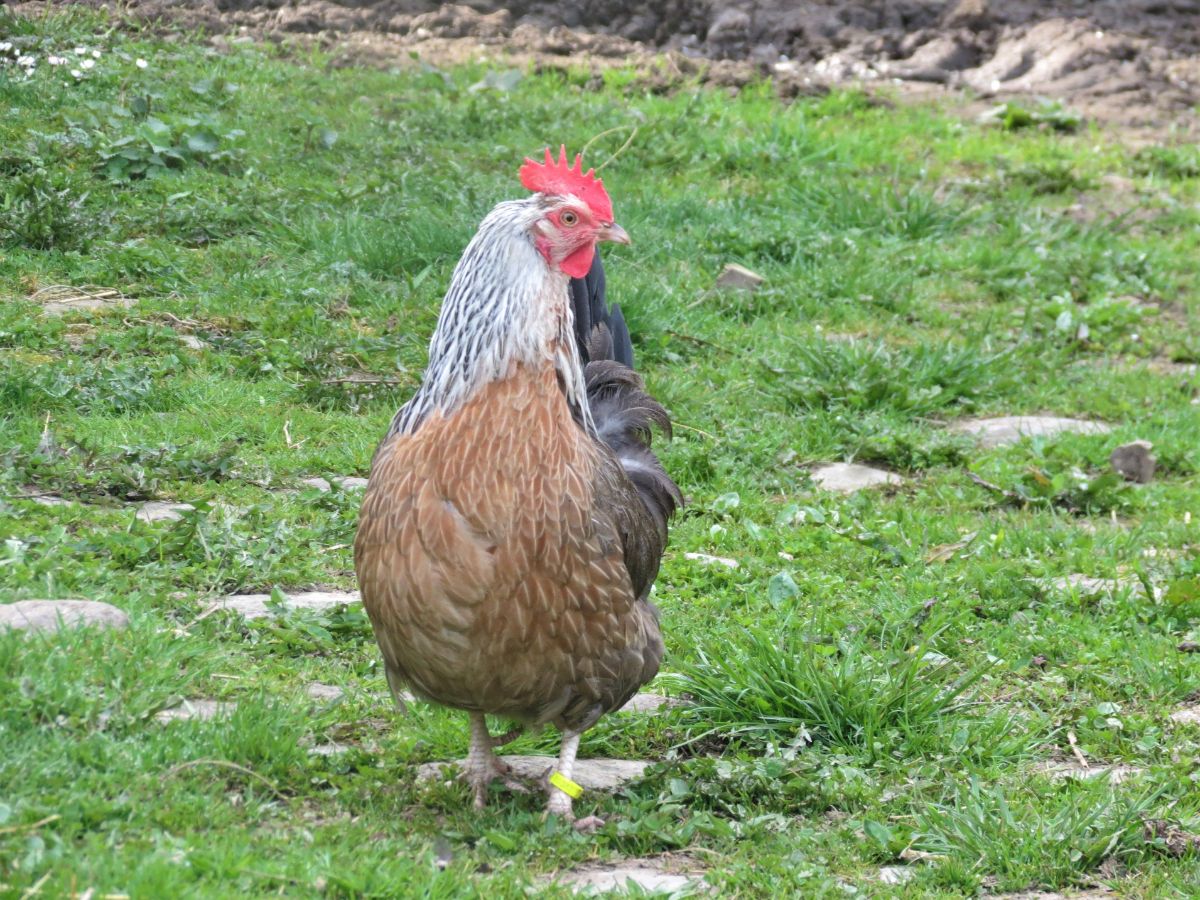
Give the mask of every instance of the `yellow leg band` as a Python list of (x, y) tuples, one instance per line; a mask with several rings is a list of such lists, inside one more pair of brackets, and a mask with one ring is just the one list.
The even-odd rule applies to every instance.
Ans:
[(577, 799), (583, 794), (583, 789), (580, 785), (564, 776), (559, 772), (555, 771), (551, 775), (549, 779), (550, 784), (562, 791), (573, 799)]

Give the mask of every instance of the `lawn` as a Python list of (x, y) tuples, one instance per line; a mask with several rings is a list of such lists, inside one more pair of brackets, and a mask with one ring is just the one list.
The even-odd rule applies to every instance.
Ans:
[[(1200, 624), (1200, 374), (1200, 150), (1171, 141), (1133, 148), (1112, 131), (1009, 127), (850, 91), (780, 102), (766, 83), (730, 94), (684, 82), (664, 94), (633, 71), (497, 74), (482, 68), (333, 68), (319, 51), (240, 43), (218, 53), (196, 35), (164, 40), (77, 10), (33, 22), (0, 12), (0, 41), (38, 59), (31, 74), (10, 54), (0, 76), (0, 600), (85, 597), (129, 612), (127, 630), (0, 635), (0, 895), (16, 897), (454, 896), (523, 897), (547, 875), (590, 861), (675, 854), (726, 896), (948, 896), (1108, 884), (1124, 897), (1195, 896), (1200, 889), (1200, 717), (1170, 717), (1197, 701)], [(367, 620), (357, 606), (244, 619), (213, 604), (232, 593), (352, 588), (357, 491), (309, 487), (302, 478), (365, 475), (376, 441), (417, 382), (448, 274), (479, 221), (497, 201), (523, 195), (515, 173), (525, 155), (559, 142), (590, 149), (633, 246), (606, 249), (610, 297), (624, 306), (646, 382), (677, 422), (674, 439), (656, 444), (686, 496), (656, 588), (668, 650), (656, 689), (691, 701), (656, 715), (614, 714), (585, 736), (580, 756), (653, 760), (645, 777), (612, 796), (587, 794), (576, 808), (610, 820), (592, 837), (543, 819), (539, 799), (500, 793), (477, 815), (464, 784), (416, 781), (417, 765), (466, 753), (465, 716), (421, 703), (393, 708)], [(951, 426), (973, 418), (1040, 413), (1107, 422), (1108, 434), (1059, 434), (988, 448)], [(901, 482), (844, 496), (814, 486), (815, 467), (843, 460), (891, 470)], [(1137, 438), (1153, 441), (1158, 472), (1143, 486), (1109, 475), (1112, 448)], [(189, 698), (223, 701), (227, 715), (162, 724), (155, 716)], [(712, 288), (729, 261), (766, 278), (752, 294)], [(57, 312), (46, 304), (68, 287), (125, 301)], [(134, 514), (147, 499), (191, 504), (175, 518), (146, 523)], [(512, 752), (552, 751), (556, 733), (523, 736)], [(1079, 573), (1108, 581), (1063, 588), (1054, 580)], [(1062, 778), (1083, 757), (1097, 773)]]

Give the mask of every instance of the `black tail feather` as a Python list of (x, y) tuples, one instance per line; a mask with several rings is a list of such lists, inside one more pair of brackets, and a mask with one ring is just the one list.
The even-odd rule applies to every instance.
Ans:
[[(582, 360), (585, 364), (592, 359), (612, 359), (634, 369), (633, 349), (629, 331), (619, 306), (614, 304), (610, 310), (605, 299), (606, 278), (600, 255), (596, 253), (590, 270), (584, 278), (571, 279), (570, 286), (575, 325), (575, 334)], [(602, 356), (593, 356), (589, 352), (593, 333), (599, 326), (606, 326), (612, 338), (612, 345)]]
[(604, 270), (598, 253), (587, 276), (570, 282), (577, 338), (584, 367), (588, 401), (599, 438), (615, 453), (653, 520), (661, 538), (665, 542), (667, 521), (683, 501), (681, 493), (651, 449), (652, 431), (656, 426), (669, 438), (671, 434), (670, 418), (665, 408), (645, 391), (643, 380), (633, 369), (633, 349), (629, 330), (619, 306), (606, 304)]

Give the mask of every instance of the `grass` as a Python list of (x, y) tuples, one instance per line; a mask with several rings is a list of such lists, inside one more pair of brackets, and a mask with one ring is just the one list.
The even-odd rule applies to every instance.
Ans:
[[(486, 69), (332, 69), (318, 50), (241, 44), (218, 54), (192, 35), (168, 42), (77, 9), (34, 21), (0, 13), (0, 37), (42, 58), (32, 75), (0, 65), (0, 600), (86, 596), (129, 611), (128, 631), (0, 637), (0, 887), (5, 895), (254, 896), (521, 896), (544, 875), (589, 860), (684, 850), (726, 896), (971, 896), (986, 891), (1110, 884), (1130, 898), (1194, 894), (1200, 862), (1147, 835), (1143, 818), (1200, 830), (1195, 787), (1200, 729), (1168, 718), (1200, 688), (1200, 656), (1175, 649), (1199, 637), (1200, 377), (1178, 364), (1199, 361), (1200, 177), (1193, 146), (1127, 148), (1111, 133), (964, 124), (951, 107), (878, 105), (852, 90), (782, 105), (763, 84), (732, 97), (694, 85), (650, 93), (634, 71), (609, 71), (598, 89), (574, 73), (529, 73), (507, 89), (472, 90)], [(658, 716), (613, 715), (585, 737), (582, 753), (656, 760), (646, 778), (617, 795), (583, 800), (611, 823), (592, 839), (542, 819), (536, 799), (498, 795), (477, 815), (464, 786), (416, 783), (415, 766), (464, 753), (463, 716), (418, 703), (404, 716), (390, 706), (369, 625), (359, 610), (278, 614), (250, 623), (210, 608), (226, 592), (351, 586), (356, 493), (305, 488), (302, 477), (365, 474), (375, 443), (418, 379), (444, 284), (475, 224), (497, 200), (519, 195), (518, 160), (549, 142), (577, 147), (609, 127), (590, 155), (602, 163), (638, 124), (638, 136), (603, 174), (633, 246), (608, 252), (610, 289), (631, 322), (640, 368), (679, 426), (661, 452), (688, 497), (656, 588), (668, 645), (666, 689), (695, 701)], [(944, 426), (965, 416), (1044, 413), (1106, 420), (1112, 434), (1035, 439), (987, 451)], [(808, 472), (826, 460), (870, 461), (903, 474), (901, 486), (843, 497), (815, 490)], [(1134, 437), (1153, 440), (1160, 470), (1148, 486), (1106, 479), (1110, 449)], [(120, 290), (131, 307), (47, 315), (38, 291), (53, 285)], [(1076, 749), (1091, 761), (1136, 767), (1127, 781), (1052, 779), (1042, 765)], [(236, 703), (232, 717), (161, 725), (154, 715), (186, 698)], [(756, 294), (712, 293), (714, 276), (732, 260), (767, 278)], [(1117, 592), (1057, 591), (1046, 585), (1072, 572), (1129, 581)], [(153, 498), (193, 504), (177, 521), (142, 523), (132, 505)], [(80, 46), (102, 54), (78, 79), (43, 58)], [(907, 864), (914, 877), (899, 885), (879, 881), (879, 867)], [(315, 681), (343, 689), (341, 700), (313, 700), (304, 688)], [(522, 737), (516, 753), (552, 748), (554, 733)], [(31, 487), (75, 502), (50, 507), (30, 500)], [(736, 570), (685, 557), (687, 551), (735, 559)], [(307, 752), (330, 741), (350, 748), (330, 757)]]

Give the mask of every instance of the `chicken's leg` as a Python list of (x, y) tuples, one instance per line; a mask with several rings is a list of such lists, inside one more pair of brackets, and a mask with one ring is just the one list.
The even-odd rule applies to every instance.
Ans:
[(484, 713), (469, 713), (471, 737), (466, 766), (466, 779), (475, 791), (474, 805), (477, 810), (485, 807), (488, 787), (493, 780), (500, 779), (509, 790), (525, 793), (529, 789), (512, 774), (511, 768), (495, 755), (494, 747), (512, 740), (520, 731), (511, 731), (499, 737), (493, 738), (488, 731)]
[[(551, 784), (549, 788), (548, 814), (560, 816), (572, 823), (575, 829), (582, 832), (592, 832), (606, 823), (595, 815), (576, 820), (572, 808), (572, 797), (559, 788)], [(568, 730), (564, 731), (557, 769), (558, 773), (568, 780), (572, 779), (575, 760), (581, 736), (580, 732)]]

